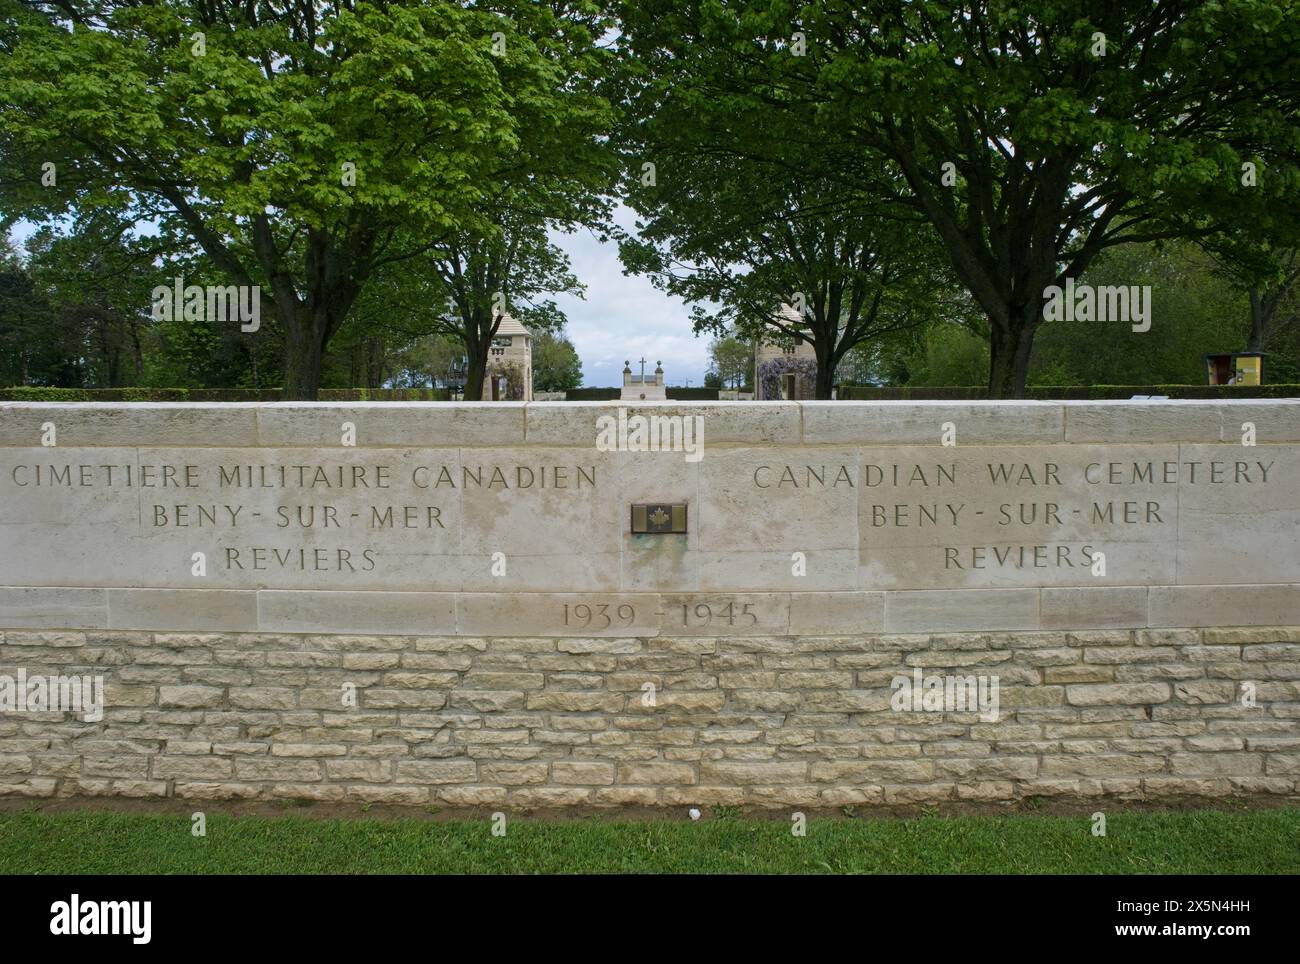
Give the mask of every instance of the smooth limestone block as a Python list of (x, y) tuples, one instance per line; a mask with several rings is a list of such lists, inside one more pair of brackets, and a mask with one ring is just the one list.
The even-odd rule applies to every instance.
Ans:
[(824, 549), (856, 549), (859, 542), (857, 520), (859, 457), (858, 450), (837, 448), (799, 449), (782, 447), (726, 449), (710, 453), (700, 465), (699, 547), (706, 551), (752, 551), (756, 549), (809, 552)]
[(1077, 588), (1043, 588), (1040, 593), (1040, 624), (1043, 629), (1129, 628), (1147, 625), (1148, 591), (1146, 587), (1081, 587)]
[[(463, 553), (445, 560), (445, 564), (457, 571), (459, 587), (468, 592), (564, 592), (577, 585), (601, 592), (617, 592), (620, 588), (620, 573), (621, 555), (617, 552), (580, 552), (575, 550), (538, 553), (498, 550), (491, 552)], [(555, 548), (560, 551), (571, 546), (567, 543), (556, 543)], [(628, 587), (654, 589), (654, 585)]]
[(28, 628), (52, 628), (75, 627), (90, 629), (108, 628), (108, 608), (106, 591), (102, 589), (0, 587), (0, 625)]
[(1221, 441), (1234, 444), (1242, 444), (1249, 427), (1253, 429), (1256, 442), (1300, 442), (1300, 404), (1296, 400), (1278, 399), (1239, 401), (1223, 411)]
[(889, 593), (886, 598), (885, 629), (891, 633), (962, 631), (986, 629), (1032, 629), (1038, 627), (1038, 594), (1036, 590), (1012, 589), (920, 591)]
[(258, 627), (261, 631), (298, 633), (313, 632), (347, 633), (454, 634), (456, 630), (456, 593), (390, 592), (362, 592), (262, 591), (257, 593)]
[(302, 447), (327, 449), (342, 446), (343, 423), (350, 422), (356, 429), (356, 446), (393, 448), (516, 445), (524, 443), (524, 402), (465, 402), (456, 404), (402, 401), (328, 404), (286, 402), (261, 404), (257, 408), (258, 444), (263, 447)]
[[(527, 405), (527, 440), (529, 444), (585, 446), (595, 448), (599, 431), (612, 423), (617, 433), (631, 440), (636, 429), (635, 417), (647, 419), (643, 426), (657, 439), (673, 440), (679, 425), (670, 421), (651, 422), (650, 419), (691, 419), (692, 443), (702, 437), (704, 458), (713, 444), (798, 445), (801, 433), (801, 411), (798, 403), (745, 401), (700, 403), (684, 402), (538, 402)], [(617, 432), (621, 410), (628, 426), (623, 432)], [(601, 422), (602, 418), (613, 418), (614, 422)], [(702, 433), (696, 430), (702, 423)]]
[(1300, 583), (1300, 472), (1300, 446), (1288, 445), (1181, 445), (1179, 455), (1181, 464), (1200, 468), (1195, 482), (1186, 477), (1179, 485), (1178, 584), (1247, 583)]
[(0, 402), (0, 446), (42, 446), (43, 424), (49, 422), (55, 426), (57, 447), (125, 447), (134, 446), (196, 448), (211, 446), (254, 446), (258, 444), (257, 413), (262, 403), (125, 403), (101, 404), (34, 402)]
[[(461, 489), (461, 550), (468, 553), (555, 554), (566, 548), (575, 553), (617, 553), (623, 531), (629, 524), (618, 501), (615, 468), (616, 453), (555, 448), (529, 448), (523, 451), (479, 448), (473, 452), (474, 465), (478, 467), (487, 484), (466, 486)], [(498, 475), (506, 484), (491, 484)], [(469, 465), (469, 454), (462, 454)]]
[(634, 535), (624, 534), (624, 545), (617, 562), (617, 571), (609, 574), (617, 577), (620, 586), (630, 591), (643, 592), (675, 591), (684, 592), (698, 591), (702, 586), (701, 571), (702, 564), (710, 555), (688, 547), (692, 540), (690, 535)]
[(854, 635), (885, 631), (885, 594), (876, 592), (827, 593), (823, 592), (791, 592), (790, 597), (790, 633), (804, 635)]
[(257, 593), (245, 591), (144, 589), (107, 589), (109, 627), (115, 629), (250, 631), (257, 629)]
[(1150, 625), (1154, 627), (1237, 626), (1265, 625), (1286, 626), (1300, 623), (1300, 585), (1221, 585), (1217, 586), (1156, 587), (1150, 589)]
[(688, 531), (685, 535), (685, 547), (694, 550), (699, 548), (697, 514), (700, 507), (700, 462), (687, 461), (678, 453), (613, 453), (607, 463), (610, 467), (619, 505), (619, 524), (623, 531), (623, 548), (638, 544), (637, 540), (658, 539), (663, 537), (633, 536), (630, 532), (630, 507), (635, 504), (685, 504), (687, 511)]
[(1065, 442), (1131, 443), (1144, 441), (1159, 442), (1215, 442), (1221, 439), (1228, 403), (1218, 401), (1167, 400), (1163, 401), (1100, 401), (1067, 406), (1065, 410)]
[(995, 443), (1006, 444), (1058, 444), (1063, 438), (1064, 417), (1061, 402), (1012, 401), (954, 402), (932, 401), (905, 402), (897, 401), (871, 402), (811, 401), (802, 403), (805, 444), (940, 444), (951, 423), (956, 445)]
[(696, 577), (690, 585), (680, 586), (662, 585), (662, 589), (693, 589), (705, 592), (725, 592), (731, 590), (781, 590), (796, 591), (827, 590), (852, 591), (859, 587), (857, 568), (858, 551), (849, 549), (813, 549), (802, 551), (725, 551), (688, 554), (685, 561), (696, 563)]

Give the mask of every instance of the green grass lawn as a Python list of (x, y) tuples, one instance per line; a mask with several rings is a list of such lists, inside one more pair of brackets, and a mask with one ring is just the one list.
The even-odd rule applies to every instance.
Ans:
[(696, 823), (675, 820), (621, 821), (594, 818), (555, 822), (511, 818), (504, 837), (492, 837), (489, 821), (438, 821), (426, 819), (324, 819), (294, 816), (224, 816), (209, 812), (206, 837), (193, 837), (188, 815), (87, 812), (41, 813), (35, 810), (0, 812), (0, 874), (120, 873), (357, 874), (654, 872), (659, 873), (1104, 873), (1279, 874), (1300, 872), (1300, 809), (1234, 813), (1212, 811), (1109, 814), (1106, 837), (1093, 837), (1087, 817), (1020, 815), (901, 819), (811, 819), (804, 837), (794, 837), (787, 821), (708, 817)]

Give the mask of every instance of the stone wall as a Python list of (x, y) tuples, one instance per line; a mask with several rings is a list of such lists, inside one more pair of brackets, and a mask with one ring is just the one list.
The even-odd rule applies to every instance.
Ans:
[[(812, 637), (510, 638), (9, 631), (0, 647), (0, 673), (103, 674), (109, 708), (98, 724), (42, 714), (0, 715), (0, 794), (324, 800), (455, 806), (681, 805), (832, 806), (1103, 795), (1152, 800), (1173, 795), (1296, 794), (1300, 777), (1300, 628), (1257, 628)], [(892, 679), (922, 673), (996, 675), (1001, 682), (997, 720), (961, 712), (894, 711)], [(348, 686), (355, 687), (355, 706), (344, 706)]]
[[(1300, 611), (1300, 399), (1244, 402), (740, 403), (394, 403), (110, 404), (0, 403), (0, 794), (292, 798), (505, 806), (731, 803), (814, 806), (1068, 794), (1296, 793), (1299, 743)], [(103, 677), (103, 717), (14, 701), (19, 679)], [(966, 686), (998, 694), (997, 710), (894, 702), (912, 686)], [(703, 447), (648, 451), (632, 442), (632, 421), (669, 418)], [(685, 518), (684, 533), (631, 532), (633, 504), (672, 508), (641, 517)]]
[[(624, 407), (611, 403), (112, 404), (0, 403), (0, 629), (101, 629), (498, 635), (688, 635), (1138, 628), (1300, 624), (1300, 400), (1247, 402), (1083, 403), (665, 403)], [(669, 416), (697, 426), (698, 453), (601, 448), (601, 424)], [(629, 531), (629, 508), (638, 502), (686, 505), (686, 533), (642, 536)]]

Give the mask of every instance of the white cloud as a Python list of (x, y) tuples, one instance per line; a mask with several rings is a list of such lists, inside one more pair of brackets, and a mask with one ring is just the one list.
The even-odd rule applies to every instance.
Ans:
[[(645, 357), (647, 373), (653, 370), (656, 361), (663, 362), (666, 384), (701, 386), (708, 363), (709, 335), (694, 336), (687, 303), (654, 288), (645, 276), (624, 276), (615, 241), (602, 244), (590, 231), (582, 230), (570, 235), (554, 233), (551, 240), (569, 254), (573, 272), (587, 287), (585, 301), (571, 296), (556, 296), (556, 302), (569, 319), (567, 332), (581, 357), (585, 386), (612, 387), (621, 385), (624, 360), (632, 361), (633, 372), (639, 371), (638, 359)], [(635, 214), (621, 205), (614, 214), (619, 225), (631, 230)]]

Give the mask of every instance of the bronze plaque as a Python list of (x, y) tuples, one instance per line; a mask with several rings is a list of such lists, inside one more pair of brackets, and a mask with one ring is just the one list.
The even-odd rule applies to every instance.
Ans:
[(687, 504), (632, 504), (631, 509), (631, 534), (683, 534), (687, 532)]

